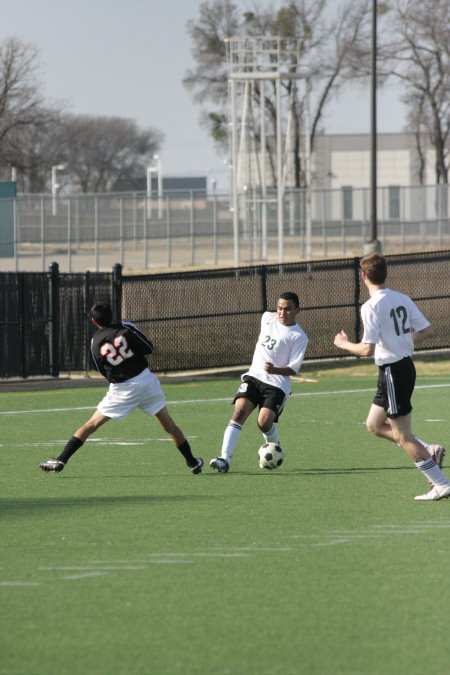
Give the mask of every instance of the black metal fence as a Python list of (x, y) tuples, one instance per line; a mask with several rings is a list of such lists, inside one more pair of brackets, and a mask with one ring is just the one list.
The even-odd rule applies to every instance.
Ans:
[[(333, 336), (343, 327), (354, 341), (361, 337), (360, 306), (367, 296), (360, 283), (359, 258), (285, 264), (122, 277), (120, 264), (110, 273), (60, 274), (56, 262), (51, 265), (48, 273), (0, 273), (1, 325), (0, 378), (57, 375), (61, 372), (87, 371), (93, 368), (88, 348), (93, 331), (86, 314), (93, 303), (99, 300), (111, 301), (116, 317), (135, 321), (156, 345), (151, 359), (151, 368), (157, 372), (210, 369), (250, 363), (259, 328), (260, 314), (267, 309), (274, 309), (280, 293), (289, 289), (297, 292), (302, 303), (298, 321), (310, 338), (306, 359), (322, 359), (343, 356), (333, 345)], [(411, 296), (436, 328), (435, 336), (419, 348), (423, 350), (450, 348), (450, 250), (388, 256), (390, 286)]]
[(91, 367), (89, 346), (92, 333), (87, 314), (95, 299), (101, 297), (117, 306), (117, 297), (121, 292), (113, 292), (114, 283), (121, 289), (115, 274), (94, 274), (87, 272), (83, 274), (60, 274), (57, 263), (52, 263), (48, 273), (0, 273), (1, 326), (0, 377), (24, 377), (44, 375), (58, 376), (60, 372), (88, 371)]

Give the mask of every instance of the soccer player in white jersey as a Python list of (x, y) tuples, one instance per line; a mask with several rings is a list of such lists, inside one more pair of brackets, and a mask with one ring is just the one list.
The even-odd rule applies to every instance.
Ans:
[(299, 311), (299, 299), (296, 293), (284, 292), (278, 299), (276, 312), (265, 312), (262, 316), (260, 333), (254, 352), (252, 363), (248, 371), (240, 377), (242, 382), (233, 401), (234, 405), (234, 412), (224, 434), (220, 457), (213, 458), (210, 462), (211, 467), (221, 473), (227, 472), (244, 423), (255, 408), (259, 407), (257, 423), (266, 442), (279, 443), (277, 421), (283, 409), (286, 399), (291, 394), (291, 385), (290, 376), (297, 374), (303, 361), (308, 341), (306, 334), (296, 322), (296, 318)]
[(364, 333), (360, 343), (351, 343), (343, 329), (336, 335), (334, 341), (335, 346), (358, 356), (374, 356), (375, 364), (379, 367), (378, 388), (366, 421), (368, 431), (399, 445), (414, 462), (416, 466), (429, 481), (431, 488), (427, 493), (414, 497), (419, 501), (437, 500), (450, 497), (450, 482), (442, 470), (442, 461), (445, 451), (442, 446), (427, 444), (413, 435), (411, 427), (411, 399), (415, 384), (415, 368), (411, 357), (415, 346), (433, 334), (433, 328), (409, 296), (386, 287), (387, 267), (385, 258), (375, 252), (361, 259), (361, 277), (371, 297), (361, 307), (361, 316), (364, 326)]

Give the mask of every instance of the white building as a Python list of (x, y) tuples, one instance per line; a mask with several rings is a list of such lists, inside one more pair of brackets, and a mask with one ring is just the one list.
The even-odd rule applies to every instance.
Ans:
[[(423, 188), (420, 183), (420, 158), (414, 133), (392, 133), (377, 135), (377, 175), (378, 199), (381, 216), (387, 220), (404, 219), (413, 221), (419, 212), (425, 211), (429, 218), (432, 213), (437, 217), (447, 216), (448, 194), (448, 185), (442, 185), (437, 189), (434, 169), (435, 159), (434, 149), (422, 139), (424, 149)], [(328, 206), (326, 217), (333, 219), (339, 218), (346, 221), (367, 219), (369, 205), (368, 201), (371, 182), (371, 138), (369, 134), (340, 134), (316, 136), (314, 151), (312, 157), (312, 190), (331, 191), (333, 195), (331, 213)]]

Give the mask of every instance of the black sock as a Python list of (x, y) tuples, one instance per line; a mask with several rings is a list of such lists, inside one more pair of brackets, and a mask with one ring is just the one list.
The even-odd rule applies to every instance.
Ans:
[(83, 445), (83, 441), (73, 435), (69, 440), (61, 453), (57, 459), (61, 461), (66, 464), (72, 455)]
[(190, 446), (187, 440), (186, 440), (181, 443), (181, 444), (177, 446), (178, 449), (185, 459), (188, 466), (193, 466), (197, 463), (195, 458), (192, 454)]

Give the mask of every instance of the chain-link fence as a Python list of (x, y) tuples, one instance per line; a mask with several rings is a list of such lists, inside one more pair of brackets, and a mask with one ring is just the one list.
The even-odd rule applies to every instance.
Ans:
[[(371, 234), (369, 189), (346, 188), (341, 190), (311, 190), (310, 210), (307, 206), (308, 193), (304, 190), (286, 190), (283, 199), (283, 222), (280, 228), (276, 194), (268, 194), (265, 200), (251, 190), (240, 197), (238, 214), (234, 217), (228, 195), (199, 192), (175, 192), (151, 199), (144, 194), (75, 195), (71, 196), (20, 196), (14, 200), (0, 200), (12, 212), (9, 231), (2, 233), (0, 251), (1, 271), (44, 271), (55, 258), (64, 272), (107, 271), (118, 261), (124, 269), (139, 272), (186, 268), (291, 262), (296, 260), (347, 257), (359, 255)], [(442, 249), (450, 246), (449, 185), (412, 187), (384, 187), (378, 189), (378, 236), (384, 252), (391, 254), (420, 250)]]
[[(341, 357), (342, 353), (333, 346), (334, 334), (343, 327), (353, 341), (361, 337), (360, 304), (368, 297), (360, 281), (359, 258), (292, 263), (283, 265), (255, 266), (174, 273), (121, 276), (118, 264), (111, 273), (61, 274), (54, 264), (48, 273), (0, 273), (0, 296), (3, 311), (0, 319), (2, 342), (0, 353), (0, 377), (40, 375), (89, 370), (93, 367), (89, 353), (89, 344), (93, 329), (87, 317), (88, 310), (95, 301), (104, 300), (112, 303), (116, 317), (136, 322), (155, 344), (155, 351), (151, 358), (152, 370), (163, 372), (230, 367), (250, 363), (258, 332), (261, 312), (274, 309), (280, 293), (291, 290), (298, 293), (301, 303), (298, 321), (310, 338), (305, 360)], [(450, 348), (450, 251), (387, 256), (389, 268), (388, 284), (412, 297), (435, 327), (435, 336), (418, 348), (422, 350)]]

